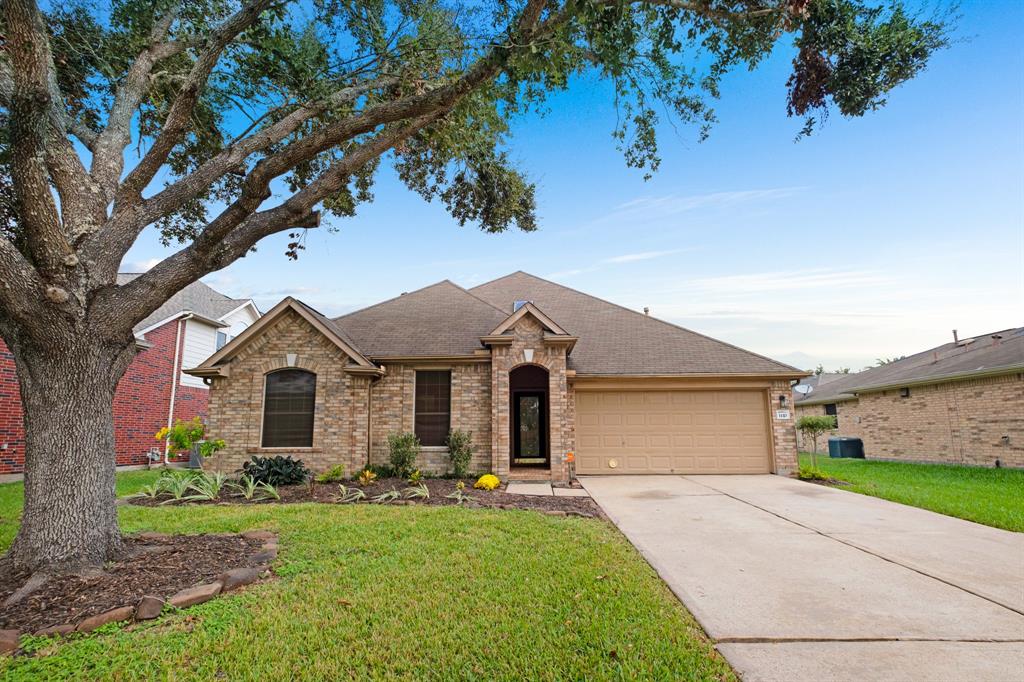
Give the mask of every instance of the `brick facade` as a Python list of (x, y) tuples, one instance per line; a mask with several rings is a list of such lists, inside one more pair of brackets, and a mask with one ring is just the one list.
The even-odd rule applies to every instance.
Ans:
[[(797, 452), (797, 445), (793, 404), (793, 392), (788, 380), (778, 380), (772, 382), (769, 392), (769, 411), (772, 439), (774, 464), (772, 472), (782, 475), (787, 475), (796, 470), (798, 465)], [(782, 420), (779, 415), (779, 411), (788, 411), (790, 417)], [(787, 408), (781, 408), (783, 397)]]
[[(542, 367), (549, 373), (548, 402), (550, 480), (564, 482), (570, 479), (566, 454), (574, 450), (573, 410), (566, 370), (566, 349), (564, 345), (550, 345), (545, 342), (543, 327), (532, 317), (528, 315), (519, 319), (511, 330), (512, 341), (508, 344), (492, 346), (491, 378), (492, 408), (491, 419), (494, 426), (492, 433), (493, 472), (501, 478), (507, 478), (510, 472), (510, 454), (511, 444), (509, 372), (523, 364), (534, 364)], [(526, 357), (528, 351), (533, 351), (532, 360)]]
[[(396, 433), (414, 431), (416, 374), (417, 370), (451, 370), (451, 427), (473, 432), (474, 456), (470, 468), (475, 473), (491, 472), (504, 479), (520, 476), (566, 482), (570, 477), (567, 455), (575, 450), (576, 396), (565, 353), (571, 338), (553, 336), (531, 315), (522, 316), (504, 335), (487, 337), (489, 354), (441, 360), (383, 362), (381, 377), (354, 376), (352, 360), (293, 308), (286, 308), (221, 365), (223, 375), (212, 380), (210, 405), (210, 435), (227, 441), (228, 447), (215, 461), (224, 470), (235, 470), (253, 454), (290, 454), (302, 459), (316, 472), (341, 463), (351, 475), (367, 463), (388, 464), (387, 436)], [(317, 374), (313, 445), (309, 448), (266, 449), (260, 447), (265, 374), (291, 365)], [(541, 366), (547, 373), (550, 469), (512, 469), (510, 462), (511, 440), (510, 371), (526, 365)], [(774, 472), (785, 474), (796, 468), (796, 439), (793, 426), (792, 393), (788, 380), (777, 379), (750, 387), (763, 393), (769, 413)], [(425, 472), (442, 473), (451, 470), (446, 447), (424, 448), (415, 466)], [(789, 417), (779, 416), (784, 397)]]
[[(147, 464), (147, 454), (152, 447), (163, 448), (154, 438), (155, 432), (167, 425), (172, 384), (178, 373), (174, 368), (175, 347), (180, 321), (174, 320), (148, 332), (145, 339), (153, 346), (139, 352), (118, 384), (114, 400), (115, 453), (117, 466)], [(0, 340), (0, 474), (22, 473), (24, 465), (24, 436), (20, 393), (13, 356), (4, 343)], [(179, 385), (175, 393), (174, 419), (188, 420), (195, 416), (206, 417), (208, 393), (206, 389)], [(185, 343), (183, 333), (179, 342)], [(181, 363), (179, 351), (179, 371)]]
[[(861, 394), (855, 399), (837, 403), (838, 429), (819, 438), (818, 450), (826, 453), (829, 435), (857, 437), (863, 439), (866, 457), (873, 458), (993, 466), (998, 459), (1002, 466), (1024, 467), (1024, 373), (909, 387), (910, 397), (901, 397), (899, 389)], [(797, 416), (824, 414), (824, 405), (797, 406)], [(800, 450), (811, 449), (811, 441), (800, 435)]]
[[(253, 455), (292, 455), (303, 460), (313, 471), (323, 471), (337, 464), (344, 464), (349, 471), (358, 470), (366, 461), (368, 428), (367, 415), (368, 378), (351, 375), (344, 370), (349, 358), (344, 353), (297, 314), (289, 310), (243, 347), (230, 363), (230, 376), (214, 379), (210, 392), (209, 436), (225, 440), (226, 448), (215, 457), (214, 466), (227, 471), (236, 470)], [(262, 411), (265, 377), (267, 373), (289, 367), (306, 370), (317, 374), (312, 448), (262, 448)]]

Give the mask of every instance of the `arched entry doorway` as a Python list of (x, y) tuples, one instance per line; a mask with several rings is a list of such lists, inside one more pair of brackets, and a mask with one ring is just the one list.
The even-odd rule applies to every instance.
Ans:
[(548, 430), (549, 398), (548, 394), (549, 374), (545, 368), (537, 365), (523, 365), (512, 370), (509, 374), (510, 398), (510, 424), (511, 428), (510, 447), (510, 467), (533, 467), (548, 468), (550, 464)]

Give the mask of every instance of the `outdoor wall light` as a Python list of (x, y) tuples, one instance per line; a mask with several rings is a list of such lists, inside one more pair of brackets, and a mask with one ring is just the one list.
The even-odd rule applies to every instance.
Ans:
[(787, 396), (783, 395), (779, 395), (779, 402), (780, 408), (786, 408), (788, 403)]

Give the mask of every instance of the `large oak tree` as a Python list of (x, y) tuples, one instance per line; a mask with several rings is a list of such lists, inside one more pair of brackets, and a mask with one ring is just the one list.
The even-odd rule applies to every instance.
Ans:
[[(718, 0), (191, 0), (75, 0), (38, 7), (34, 0), (2, 0), (0, 78), (0, 336), (13, 352), (22, 391), (26, 432), (25, 504), (21, 527), (5, 561), (19, 570), (47, 572), (101, 564), (122, 548), (115, 510), (112, 402), (115, 386), (137, 351), (132, 328), (176, 291), (244, 256), (263, 238), (282, 231), (294, 234), (287, 255), (296, 257), (304, 230), (321, 224), (321, 212), (349, 218), (368, 200), (382, 159), (393, 165), (405, 185), (429, 200), (440, 200), (460, 223), (475, 223), (485, 230), (535, 229), (534, 185), (508, 159), (508, 121), (524, 111), (544, 110), (545, 98), (588, 71), (613, 83), (620, 124), (612, 133), (628, 164), (650, 174), (659, 164), (655, 130), (666, 116), (693, 126), (700, 136), (714, 120), (711, 104), (726, 73), (755, 66), (781, 42), (794, 53), (787, 108), (810, 129), (830, 110), (855, 117), (883, 105), (889, 90), (917, 74), (947, 39), (948, 21), (916, 16), (890, 0)], [(124, 254), (145, 229), (156, 229), (177, 251), (144, 274), (119, 287), (115, 278)]]

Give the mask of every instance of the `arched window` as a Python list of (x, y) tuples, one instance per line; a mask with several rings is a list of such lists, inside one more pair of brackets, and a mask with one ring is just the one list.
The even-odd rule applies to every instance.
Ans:
[(265, 389), (262, 441), (263, 447), (312, 447), (316, 382), (316, 374), (295, 368), (268, 373), (265, 378)]

